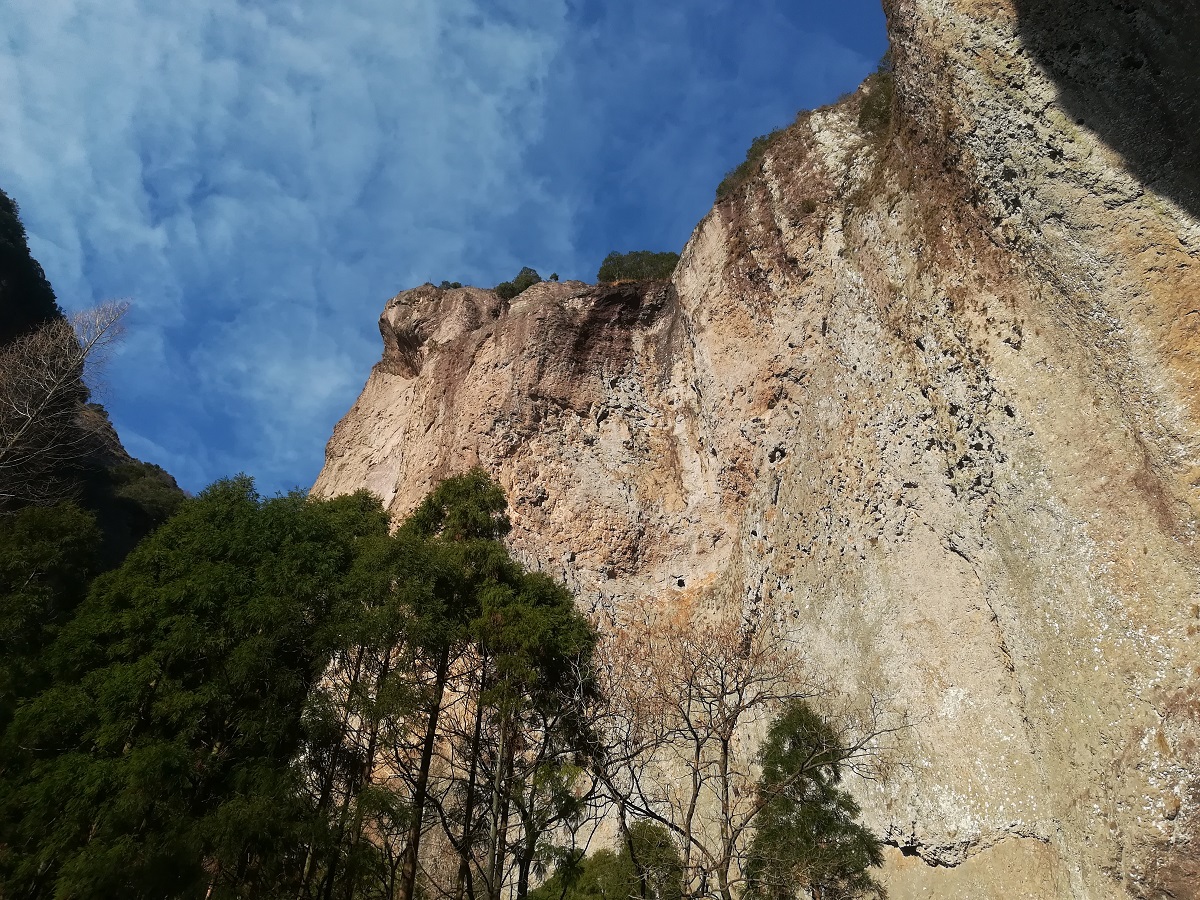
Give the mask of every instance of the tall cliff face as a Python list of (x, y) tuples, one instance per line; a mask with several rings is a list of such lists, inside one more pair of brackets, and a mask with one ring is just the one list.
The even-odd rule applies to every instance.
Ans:
[[(758, 172), (699, 223), (670, 285), (539, 284), (508, 305), (486, 290), (417, 288), (391, 300), (381, 319), (385, 355), (331, 440), (318, 493), (371, 488), (402, 514), (440, 477), (482, 463), (510, 490), (516, 552), (568, 582), (588, 607), (648, 594), (714, 604), (782, 607), (810, 666), (851, 695), (881, 697), (911, 717), (901, 767), (887, 783), (857, 785), (871, 824), (891, 845), (886, 878), (892, 897), (1200, 897), (1200, 877), (1200, 238), (1188, 83), (1200, 12), (1182, 3), (1113, 4), (1096, 0), (888, 0), (897, 89), (890, 125), (862, 107), (864, 95), (804, 116), (773, 142)], [(1120, 40), (1093, 40), (1117, 15)]]

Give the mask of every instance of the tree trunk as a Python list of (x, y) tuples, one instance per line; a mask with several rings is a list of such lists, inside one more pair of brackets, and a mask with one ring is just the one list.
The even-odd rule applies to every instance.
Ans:
[(483, 706), (481, 698), (486, 686), (486, 658), (482, 662), (483, 670), (481, 674), (470, 754), (470, 766), (464, 807), (462, 836), (460, 846), (460, 863), (457, 882), (457, 893), (456, 900), (474, 900), (473, 878), (471, 871), (471, 856), (475, 794), (478, 771), (478, 759), (480, 750), (483, 718)]
[(399, 888), (396, 900), (414, 900), (419, 853), (419, 847), (424, 818), (424, 809), (428, 793), (429, 774), (436, 742), (441, 701), (446, 682), (449, 660), (449, 646), (441, 649), (435, 672), (435, 685), (419, 770), (413, 798), (412, 820), (410, 824), (402, 862)]
[[(337, 743), (333, 750), (328, 770), (322, 782), (317, 814), (319, 818), (324, 816), (324, 812), (331, 801), (337, 778), (337, 770), (340, 765), (343, 747), (349, 727), (350, 705), (347, 700), (343, 713)], [(308, 849), (302, 874), (300, 886), (297, 892), (297, 900), (307, 895), (309, 882), (316, 864), (316, 834)], [(356, 652), (347, 693), (352, 692), (361, 674), (362, 659), (366, 649), (360, 646)]]
[[(374, 762), (378, 747), (380, 717), (377, 709), (372, 711), (370, 719), (370, 729), (362, 776), (363, 782), (357, 786), (355, 794), (361, 792), (362, 788), (371, 783), (374, 767)], [(375, 680), (374, 697), (377, 701), (381, 689), (390, 672), (391, 654), (390, 650), (385, 653)], [(346, 874), (346, 900), (352, 900), (354, 892), (354, 879), (356, 874), (357, 854), (352, 852)], [(350, 845), (351, 850), (357, 847), (362, 838), (363, 830), (363, 817), (361, 808), (356, 808), (353, 833)]]
[(507, 810), (502, 789), (509, 752), (508, 720), (506, 715), (501, 721), (496, 766), (493, 779), (493, 790), (492, 823), (489, 841), (487, 868), (488, 875), (487, 882), (489, 900), (499, 900), (501, 892), (503, 857), (501, 845), (507, 825)]

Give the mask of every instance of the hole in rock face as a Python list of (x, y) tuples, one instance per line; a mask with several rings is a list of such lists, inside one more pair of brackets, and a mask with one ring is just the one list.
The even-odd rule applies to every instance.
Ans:
[(677, 587), (681, 588), (685, 587), (685, 581), (683, 578), (679, 578), (678, 580), (677, 578)]
[(918, 856), (917, 849), (913, 846), (905, 846), (899, 848), (903, 857), (914, 857)]

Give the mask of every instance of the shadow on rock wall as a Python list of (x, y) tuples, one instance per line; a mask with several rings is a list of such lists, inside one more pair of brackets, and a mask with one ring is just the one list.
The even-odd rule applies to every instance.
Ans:
[(1066, 111), (1121, 155), (1137, 178), (1169, 197), (1195, 217), (1200, 217), (1200, 0), (1016, 0), (1020, 32), (1027, 49), (1059, 86)]

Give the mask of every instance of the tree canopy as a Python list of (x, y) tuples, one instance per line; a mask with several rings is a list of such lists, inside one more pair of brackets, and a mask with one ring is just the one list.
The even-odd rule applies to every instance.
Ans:
[(610, 252), (603, 261), (597, 275), (597, 282), (613, 282), (625, 280), (639, 281), (646, 280), (668, 280), (672, 275), (680, 258), (678, 253), (670, 252), (655, 252), (640, 250), (626, 253)]
[(883, 864), (880, 843), (857, 819), (861, 808), (841, 785), (843, 766), (851, 753), (834, 728), (803, 700), (790, 701), (770, 728), (761, 752), (762, 772), (757, 793), (764, 806), (748, 856), (747, 874), (751, 895), (762, 900), (795, 900), (799, 886), (805, 888), (815, 900), (846, 900), (866, 896), (883, 896), (870, 870)]
[(280, 844), (300, 846), (300, 828), (307, 818), (293, 763), (304, 752), (303, 705), (323, 673), (339, 607), (351, 606), (349, 572), (362, 543), (387, 539), (387, 522), (377, 502), (363, 494), (318, 503), (295, 495), (263, 501), (246, 478), (217, 483), (184, 505), (168, 523), (140, 544), (120, 568), (95, 580), (87, 599), (48, 652), (55, 684), (17, 711), (6, 739), (19, 785), (7, 799), (6, 818), (23, 809), (16, 826), (4, 835), (3, 883), (9, 896), (96, 896), (157, 897), (236, 896), (248, 887), (280, 881)]
[(0, 189), (0, 347), (63, 316), (54, 293), (41, 267), (29, 251), (25, 229), (20, 219), (18, 206), (4, 191)]
[(541, 283), (543, 279), (533, 268), (523, 267), (515, 278), (510, 281), (503, 282), (497, 285), (494, 290), (503, 299), (513, 299), (535, 284)]

